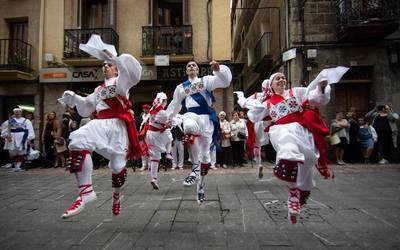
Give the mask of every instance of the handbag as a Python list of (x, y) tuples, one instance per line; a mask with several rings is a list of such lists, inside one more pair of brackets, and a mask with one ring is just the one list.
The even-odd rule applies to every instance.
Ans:
[(341, 141), (338, 135), (336, 134), (338, 133), (336, 133), (332, 134), (330, 137), (329, 135), (329, 139), (330, 145), (336, 145), (340, 143)]
[(238, 138), (242, 140), (248, 139), (247, 138), (246, 134), (242, 132), (238, 132), (237, 135)]

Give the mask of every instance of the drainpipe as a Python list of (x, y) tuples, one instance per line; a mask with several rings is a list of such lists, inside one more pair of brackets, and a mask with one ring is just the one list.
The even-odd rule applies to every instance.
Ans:
[(305, 6), (306, 0), (298, 0), (299, 10), (299, 17), (300, 25), (301, 39), (302, 61), (302, 74), (300, 78), (300, 83), (302, 86), (306, 79), (306, 75), (308, 79), (308, 76), (307, 67), (304, 55), (305, 55), (304, 51), (304, 47), (303, 47), (306, 42), (305, 31), (304, 16)]
[(211, 46), (211, 0), (208, 0), (207, 3), (206, 7), (207, 9), (207, 30), (208, 34), (207, 39), (207, 60), (210, 61), (211, 61), (212, 57), (211, 53), (212, 53), (210, 46)]

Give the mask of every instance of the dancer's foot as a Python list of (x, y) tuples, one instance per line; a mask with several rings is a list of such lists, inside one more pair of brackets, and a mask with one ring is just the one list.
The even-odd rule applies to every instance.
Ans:
[(153, 178), (151, 182), (151, 184), (154, 190), (159, 190), (158, 182), (157, 179)]
[(297, 222), (297, 217), (300, 212), (299, 192), (299, 190), (295, 188), (289, 190), (289, 196), (287, 204), (288, 208), (288, 218), (291, 222), (292, 224), (296, 224)]
[(121, 212), (121, 205), (120, 194), (114, 192), (113, 195), (113, 202), (112, 209), (113, 215), (118, 216)]
[(185, 187), (186, 186), (191, 186), (196, 183), (197, 179), (198, 179), (198, 175), (194, 172), (192, 171), (185, 179), (183, 183)]
[(198, 193), (197, 196), (197, 200), (198, 204), (202, 204), (205, 200), (205, 194), (203, 193)]
[(72, 203), (71, 207), (64, 211), (64, 212), (61, 217), (64, 219), (71, 217), (78, 214), (84, 209), (86, 204), (95, 200), (96, 200), (97, 197), (94, 191), (89, 192), (89, 193), (81, 195)]

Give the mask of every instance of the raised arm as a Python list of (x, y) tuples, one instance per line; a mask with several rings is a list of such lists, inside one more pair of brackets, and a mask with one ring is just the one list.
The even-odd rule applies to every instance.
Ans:
[(227, 66), (223, 65), (220, 65), (214, 61), (210, 63), (213, 70), (213, 75), (205, 76), (206, 80), (207, 79), (206, 83), (206, 87), (208, 91), (212, 91), (216, 89), (217, 88), (226, 88), (229, 86), (232, 79), (232, 75), (230, 70)]
[(126, 95), (129, 93), (129, 89), (137, 84), (140, 80), (142, 68), (140, 64), (132, 55), (127, 54), (123, 54), (119, 56), (108, 59), (112, 62), (117, 66), (118, 70), (117, 91), (121, 94)]
[(339, 66), (335, 68), (330, 68), (322, 70), (314, 80), (308, 85), (304, 95), (301, 101), (309, 100), (311, 105), (319, 106), (326, 105), (330, 100), (331, 87), (328, 85), (339, 82), (343, 75), (347, 72), (349, 68)]

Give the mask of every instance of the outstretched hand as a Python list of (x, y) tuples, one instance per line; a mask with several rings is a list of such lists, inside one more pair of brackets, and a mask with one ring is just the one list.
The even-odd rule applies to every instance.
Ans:
[(214, 60), (210, 62), (211, 69), (214, 71), (219, 71), (220, 70), (219, 63)]

